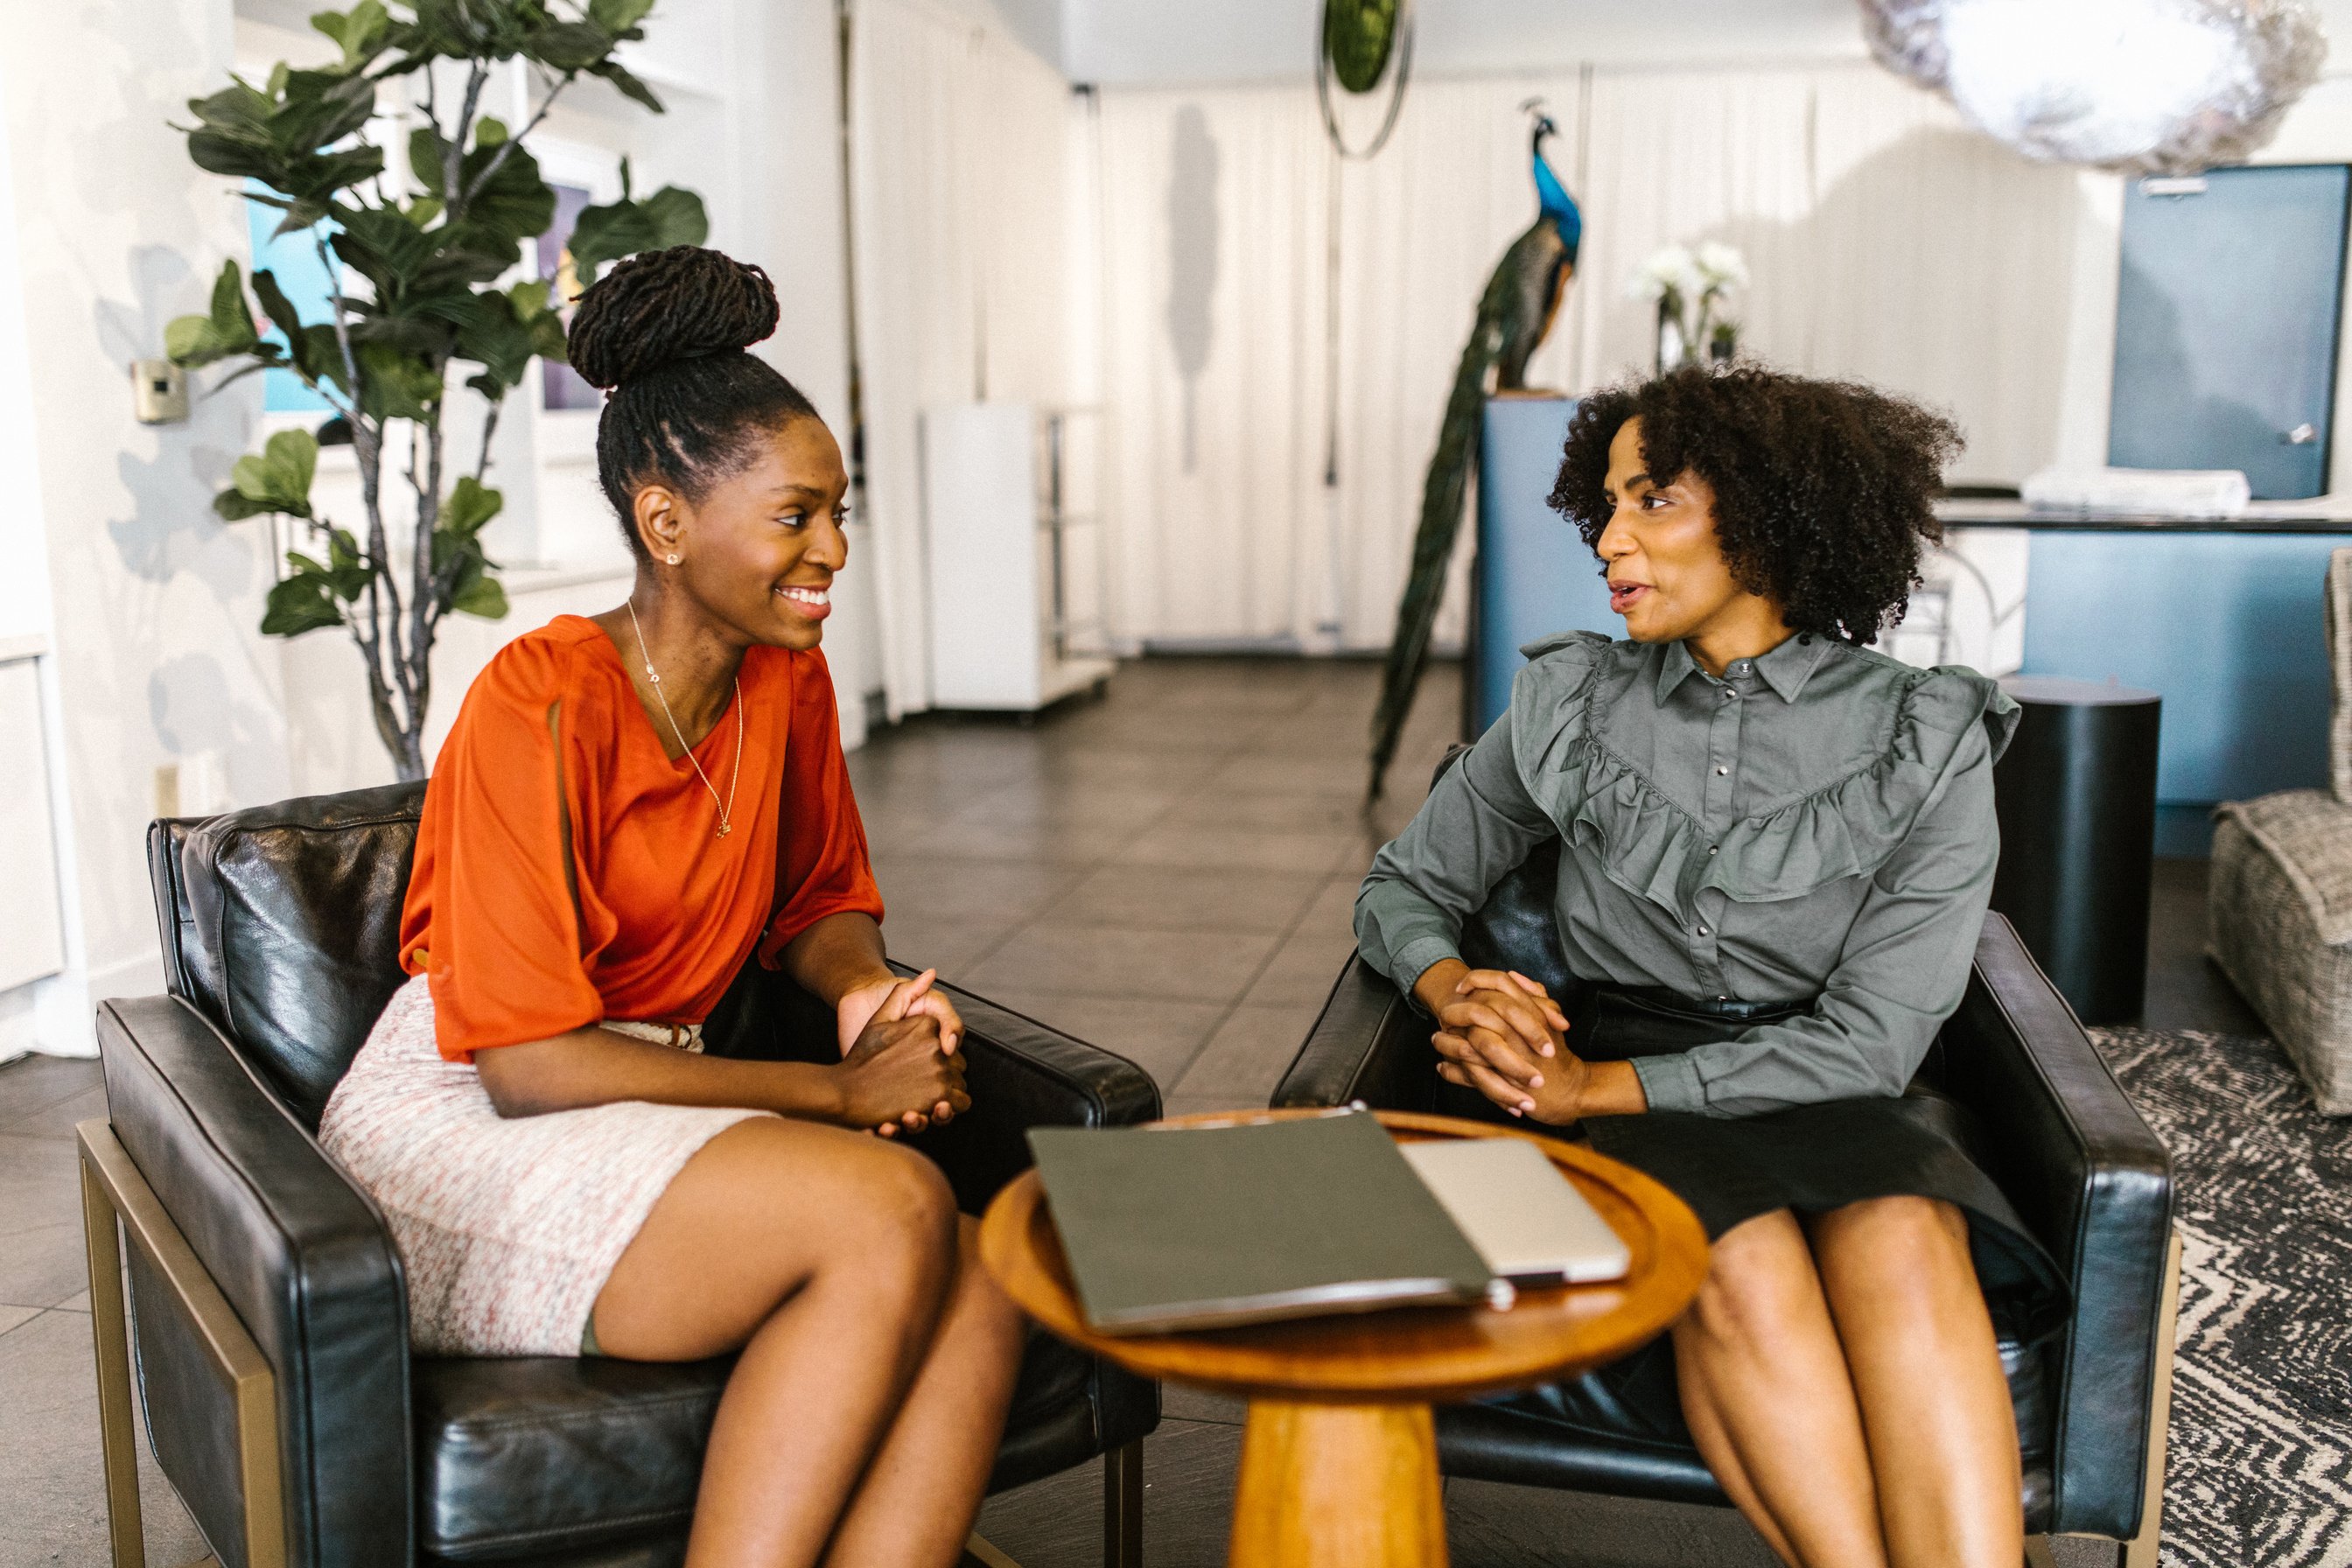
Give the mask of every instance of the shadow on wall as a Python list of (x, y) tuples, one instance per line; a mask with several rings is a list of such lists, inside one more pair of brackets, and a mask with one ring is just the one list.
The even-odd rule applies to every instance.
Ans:
[[(223, 781), (233, 801), (247, 801), (270, 798), (259, 792), (282, 786), (283, 778), (275, 772), (274, 754), (278, 743), (277, 716), (235, 698), (238, 685), (231, 683), (219, 660), (208, 652), (175, 654), (149, 675), (146, 696), (154, 731), (168, 753), (184, 760), (206, 752), (218, 752), (226, 771)], [(183, 809), (218, 809), (222, 802), (191, 802), (184, 797)], [(265, 759), (261, 772), (255, 765)]]
[[(1934, 128), (1918, 130), (1851, 166), (1797, 222), (1742, 218), (1675, 239), (1727, 241), (1744, 252), (1756, 282), (1733, 306), (1744, 324), (1743, 351), (1767, 363), (1813, 374), (1851, 376), (1930, 401), (1958, 417), (1970, 444), (1953, 477), (2013, 482), (2056, 455), (2082, 195), (2074, 169), (2033, 163), (1970, 133)], [(1599, 323), (1603, 364), (1649, 364), (1653, 314), (1647, 303), (1624, 298), (1618, 279), (1592, 280), (1610, 300)]]
[(1213, 342), (1213, 299), (1219, 266), (1218, 185), (1220, 153), (1201, 107), (1189, 103), (1177, 110), (1172, 122), (1171, 168), (1169, 189), (1170, 279), (1168, 321), (1170, 342), (1183, 384), (1182, 452), (1185, 472), (1196, 468), (1196, 395), (1198, 380), (1209, 363)]

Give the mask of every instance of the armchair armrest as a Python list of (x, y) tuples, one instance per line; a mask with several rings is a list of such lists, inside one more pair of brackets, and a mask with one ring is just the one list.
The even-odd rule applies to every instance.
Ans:
[(1943, 1032), (1944, 1090), (1976, 1112), (1988, 1134), (1983, 1161), (2026, 1224), (2063, 1270), (2074, 1295), (2074, 1312), (2064, 1343), (2054, 1348), (2057, 1403), (2052, 1530), (2130, 1538), (2141, 1517), (2151, 1406), (2167, 1308), (2163, 1288), (2171, 1223), (2172, 1186), (2167, 1152), (2135, 1110), (2067, 1005), (2043, 975), (2005, 918), (1988, 914), (1964, 1001)]
[[(1033, 1163), (1024, 1135), (1031, 1127), (1045, 1125), (1095, 1127), (1129, 1125), (1156, 1119), (1160, 1111), (1159, 1090), (1148, 1073), (1131, 1062), (942, 981), (937, 987), (951, 998), (965, 1025), (966, 1082), (973, 1101), (971, 1111), (911, 1141), (941, 1165), (966, 1212), (979, 1213), (997, 1190)], [(837, 1042), (832, 1012), (784, 974), (760, 968), (754, 960), (705, 1024), (706, 1048), (721, 1055), (826, 1062), (837, 1059)], [(893, 968), (909, 977), (919, 970), (894, 960)]]
[(1429, 1044), (1430, 1022), (1391, 982), (1365, 963), (1360, 955), (1351, 955), (1336, 981), (1320, 1016), (1269, 1100), (1274, 1108), (1337, 1106), (1360, 1100), (1378, 1110), (1424, 1110), (1432, 1109), (1434, 1058)]
[[(408, 1335), (404, 1286), (398, 1253), (379, 1214), (218, 1031), (184, 1001), (157, 997), (103, 1003), (97, 1017), (111, 1130), (270, 1366), (275, 1381), (289, 1561), (304, 1564), (405, 1563), (412, 1557)], [(235, 1485), (233, 1446), (224, 1458), (220, 1433), (233, 1427), (233, 1414), (216, 1409), (217, 1423), (187, 1419), (205, 1403), (175, 1390), (174, 1415), (184, 1429), (152, 1432), (158, 1458), (210, 1530), (218, 1481)], [(173, 1305), (135, 1265), (132, 1271), (143, 1377), (171, 1375)]]
[[(1003, 1185), (1034, 1163), (1024, 1133), (1034, 1126), (1113, 1127), (1157, 1120), (1161, 1110), (1158, 1087), (1144, 1068), (961, 988), (941, 983), (965, 1023), (966, 1082), (973, 1101), (971, 1110), (917, 1141), (945, 1170), (962, 1206), (977, 1214)], [(918, 973), (905, 964), (894, 964), (903, 973)]]

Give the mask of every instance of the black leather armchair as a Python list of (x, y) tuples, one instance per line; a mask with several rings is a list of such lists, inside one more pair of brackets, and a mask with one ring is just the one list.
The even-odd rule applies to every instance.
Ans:
[[(2168, 1157), (2003, 916), (1988, 915), (1963, 1004), (1941, 1033), (1925, 1069), (1943, 1091), (1972, 1108), (1990, 1133), (1983, 1162), (2071, 1283), (2074, 1313), (2063, 1335), (2029, 1349), (2003, 1344), (2024, 1454), (2024, 1504), (2034, 1561), (2047, 1562), (2046, 1533), (2089, 1534), (2122, 1541), (2126, 1568), (2157, 1568), (2179, 1262)], [(1638, 1435), (1600, 1417), (1574, 1428), (1491, 1405), (1461, 1405), (1438, 1412), (1440, 1462), (1448, 1475), (1660, 1500), (1730, 1506), (1694, 1447)], [(1427, 1040), (1433, 1026), (1414, 1003), (1357, 956), (1342, 971), (1318, 1022), (1273, 1096), (1274, 1106), (1329, 1106), (1361, 1100), (1379, 1109), (1453, 1110)], [(1573, 990), (1549, 908), (1559, 849), (1547, 845), (1502, 883), (1462, 933), (1463, 956), (1475, 966), (1517, 967), (1566, 997)]]
[[(154, 826), (148, 844), (170, 995), (106, 1003), (98, 1014), (109, 1117), (80, 1128), (115, 1562), (141, 1562), (115, 1219), (128, 1231), (134, 1376), (156, 1458), (227, 1568), (488, 1562), (646, 1568), (680, 1557), (709, 1427), (730, 1361), (667, 1366), (610, 1360), (425, 1358), (410, 1354), (401, 1260), (379, 1213), (312, 1136), (329, 1093), (402, 976), (394, 959), (422, 786), (394, 786)], [(1153, 1082), (1137, 1067), (950, 987), (966, 1023), (972, 1112), (915, 1142), (944, 1167), (962, 1205), (976, 1207), (1028, 1163), (1024, 1131), (1035, 1124), (1124, 1125), (1159, 1114)], [(1033, 1331), (991, 1488), (1001, 1490), (1106, 1455), (1106, 1559), (1127, 1568), (1139, 1562), (1140, 1439), (1159, 1420), (1158, 1387)], [(752, 963), (705, 1027), (709, 1050), (767, 1058), (830, 1053), (832, 1020), (820, 1003)]]

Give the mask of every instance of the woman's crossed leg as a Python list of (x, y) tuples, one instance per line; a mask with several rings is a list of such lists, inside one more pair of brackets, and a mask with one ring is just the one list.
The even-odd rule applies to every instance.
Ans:
[(1684, 1409), (1700, 1450), (1727, 1493), (1783, 1561), (1805, 1568), (2010, 1568), (2022, 1559), (2020, 1465), (2014, 1419), (1992, 1330), (1969, 1253), (1966, 1219), (1951, 1205), (1919, 1197), (1889, 1197), (1846, 1205), (1801, 1223), (1785, 1209), (1736, 1226), (1715, 1243), (1708, 1281), (1673, 1335)]
[(709, 1142), (671, 1183), (598, 1296), (593, 1322), (601, 1349), (626, 1359), (677, 1362), (742, 1350), (719, 1405), (705, 1460), (688, 1559), (691, 1565), (951, 1564), (958, 1559), (989, 1471), (1018, 1363), (1022, 1319), (979, 1268), (971, 1233), (939, 1171), (918, 1153), (873, 1138), (791, 1120), (762, 1118), (740, 1123)]

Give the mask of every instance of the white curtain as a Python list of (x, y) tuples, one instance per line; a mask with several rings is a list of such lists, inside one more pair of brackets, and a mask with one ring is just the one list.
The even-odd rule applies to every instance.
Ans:
[[(1519, 100), (1542, 93), (1573, 139), (1578, 87), (1574, 79), (1418, 83), (1391, 145), (1371, 163), (1342, 163), (1329, 152), (1312, 98), (1291, 88), (1104, 92), (1097, 124), (1102, 395), (1109, 415), (1105, 458), (1113, 625), (1128, 642), (1266, 644), (1321, 650), (1381, 647), (1389, 636), (1444, 402), (1488, 269), (1536, 212)], [(1459, 638), (1458, 592), (1437, 632)], [(1530, 374), (1558, 376), (1565, 363), (1555, 349)], [(1335, 379), (1330, 335), (1335, 258), (1338, 307)]]
[[(1625, 292), (1633, 268), (1659, 245), (1724, 238), (1745, 251), (1756, 281), (1738, 308), (1749, 352), (1793, 371), (1859, 376), (1947, 408), (1970, 437), (1954, 477), (2014, 480), (2050, 459), (2057, 440), (2082, 195), (2074, 174), (2032, 164), (1963, 130), (1948, 106), (1864, 65), (1762, 70), (1605, 71), (1549, 79), (1477, 78), (1415, 83), (1391, 145), (1370, 164), (1345, 164), (1338, 181), (1339, 376), (1325, 368), (1331, 164), (1310, 95), (1294, 88), (1105, 90), (1094, 125), (1099, 209), (1099, 341), (1115, 628), (1126, 641), (1256, 642), (1322, 649), (1378, 647), (1388, 640), (1442, 405), (1487, 269), (1535, 214), (1520, 101), (1541, 94), (1563, 130), (1549, 154), (1584, 207), (1585, 241), (1567, 308), (1528, 379), (1575, 392), (1647, 370), (1653, 354), (1651, 308)], [(1337, 486), (1324, 485), (1334, 385), (1339, 426)], [(1459, 583), (1437, 634), (1459, 637)]]
[(892, 719), (929, 706), (929, 656), (919, 445), (919, 418), (926, 406), (1003, 396), (1052, 405), (1066, 395), (1070, 306), (1066, 285), (1068, 87), (1055, 70), (993, 29), (924, 0), (856, 0), (851, 11), (850, 184), (853, 280), (865, 436), (864, 516), (870, 529), (883, 692)]

